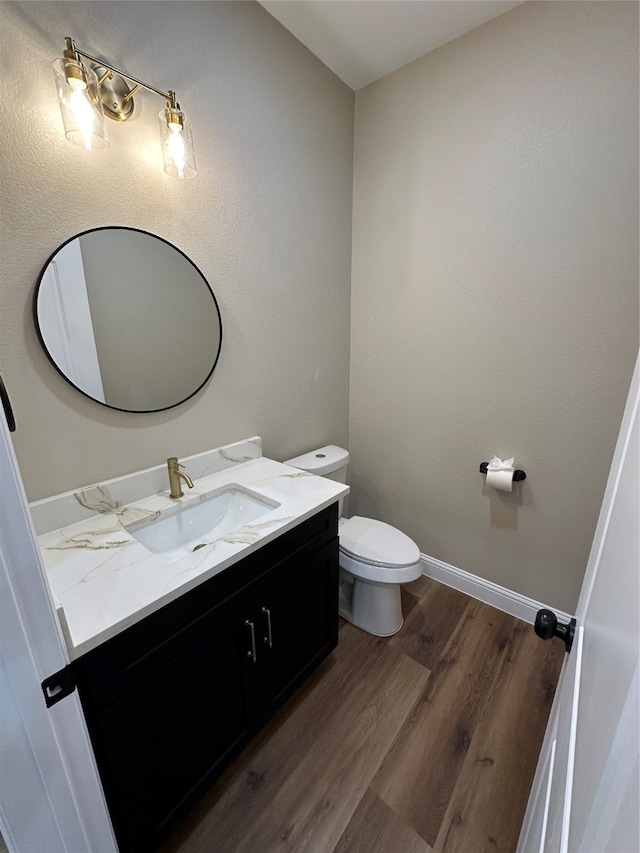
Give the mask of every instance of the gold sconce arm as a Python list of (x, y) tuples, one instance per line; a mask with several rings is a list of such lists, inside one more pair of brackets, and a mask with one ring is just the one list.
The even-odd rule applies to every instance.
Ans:
[(104, 60), (95, 57), (77, 48), (73, 39), (67, 37), (66, 41), (72, 43), (76, 54), (94, 64), (100, 66), (108, 71), (117, 75), (135, 84), (135, 88), (127, 95), (130, 99), (141, 87), (156, 94), (164, 99), (169, 103), (173, 98), (175, 103), (175, 94), (172, 92), (164, 92), (154, 87), (111, 65)]

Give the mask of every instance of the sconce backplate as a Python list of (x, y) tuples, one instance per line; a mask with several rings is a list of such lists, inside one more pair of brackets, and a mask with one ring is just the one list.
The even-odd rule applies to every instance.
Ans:
[(101, 83), (100, 88), (104, 113), (110, 118), (117, 121), (124, 122), (132, 116), (134, 109), (134, 103), (133, 98), (125, 99), (131, 90), (123, 77), (99, 64), (91, 64)]

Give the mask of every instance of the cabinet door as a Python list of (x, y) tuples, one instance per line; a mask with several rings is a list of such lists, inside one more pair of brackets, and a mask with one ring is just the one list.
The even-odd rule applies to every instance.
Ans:
[(141, 852), (155, 847), (183, 812), (234, 757), (259, 727), (261, 721), (257, 665), (250, 656), (252, 609), (238, 611), (218, 624), (160, 667), (98, 716), (94, 723), (92, 736), (121, 851)]
[(260, 669), (265, 720), (292, 694), (307, 676), (338, 643), (338, 542), (337, 538), (302, 561), (287, 561), (281, 572), (277, 571), (277, 578), (256, 600), (256, 617), (258, 626)]

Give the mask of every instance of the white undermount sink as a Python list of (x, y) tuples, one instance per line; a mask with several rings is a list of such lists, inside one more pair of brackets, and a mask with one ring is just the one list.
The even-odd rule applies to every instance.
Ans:
[(147, 549), (165, 561), (174, 561), (207, 545), (258, 519), (281, 504), (238, 484), (230, 484), (161, 512), (159, 516), (126, 525), (125, 529)]

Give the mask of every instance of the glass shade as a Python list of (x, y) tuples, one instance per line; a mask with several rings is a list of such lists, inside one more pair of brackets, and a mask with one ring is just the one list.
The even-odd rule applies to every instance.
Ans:
[(105, 123), (98, 79), (94, 71), (74, 59), (61, 58), (54, 61), (53, 66), (55, 80), (64, 127), (65, 135), (68, 140), (84, 148), (91, 149), (105, 148), (109, 145)]
[(185, 114), (174, 108), (167, 107), (158, 113), (158, 119), (164, 162), (164, 171), (169, 175), (180, 178), (189, 178), (196, 175), (196, 167), (191, 128)]

